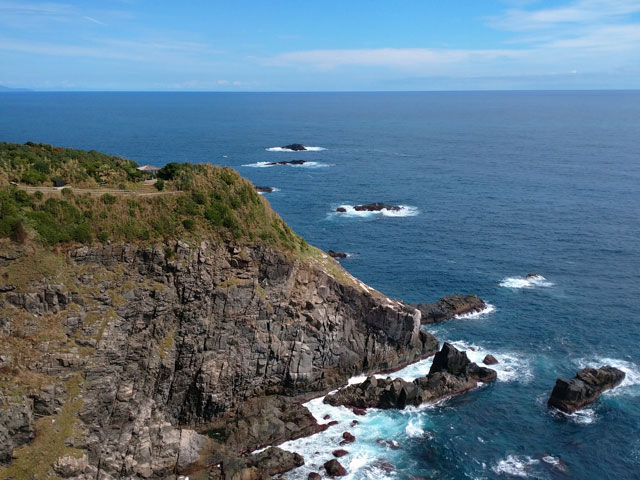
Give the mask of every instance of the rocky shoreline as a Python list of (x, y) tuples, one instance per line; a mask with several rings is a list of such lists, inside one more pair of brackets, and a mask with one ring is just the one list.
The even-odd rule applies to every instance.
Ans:
[[(51, 437), (65, 447), (49, 461), (57, 476), (70, 479), (164, 478), (184, 476), (231, 480), (254, 480), (282, 474), (303, 464), (303, 457), (276, 447), (284, 442), (322, 432), (337, 422), (319, 423), (302, 403), (344, 386), (353, 375), (370, 374), (363, 383), (347, 386), (323, 398), (329, 405), (344, 405), (363, 415), (367, 408), (402, 408), (457, 395), (496, 379), (496, 371), (469, 361), (467, 355), (446, 342), (443, 346), (420, 325), (448, 320), (465, 313), (482, 311), (487, 304), (474, 295), (452, 295), (437, 302), (409, 305), (387, 298), (339, 269), (337, 262), (321, 252), (305, 261), (262, 246), (200, 243), (199, 247), (177, 242), (161, 248), (143, 248), (125, 244), (79, 247), (61, 253), (56, 282), (44, 277), (25, 284), (0, 285), (1, 324), (4, 330), (46, 339), (47, 350), (31, 350), (29, 360), (16, 361), (22, 353), (10, 350), (0, 356), (0, 371), (14, 375), (36, 375), (39, 383), (15, 395), (0, 397), (0, 467), (15, 464), (14, 453), (21, 447), (39, 448), (40, 420), (69, 421), (70, 428)], [(570, 413), (595, 400), (601, 391), (619, 384), (625, 374), (609, 367), (582, 370), (573, 381), (559, 379), (548, 405)], [(429, 374), (410, 382), (396, 377), (376, 378), (371, 374), (390, 373), (435, 354)], [(0, 256), (4, 267), (17, 270), (36, 253), (18, 246)], [(343, 467), (336, 461), (324, 466), (326, 475), (342, 473)], [(37, 330), (44, 320), (59, 327), (51, 333)], [(484, 365), (497, 364), (496, 358), (486, 355)], [(352, 441), (347, 435), (341, 442), (344, 447)], [(346, 454), (338, 446), (336, 458)]]
[[(203, 471), (212, 479), (259, 474), (257, 459), (247, 455), (254, 450), (315, 433), (323, 428), (300, 402), (345, 384), (352, 375), (401, 367), (436, 353), (439, 342), (420, 328), (420, 313), (411, 307), (385, 297), (344, 273), (337, 279), (338, 264), (323, 253), (304, 261), (262, 246), (201, 244), (195, 248), (181, 241), (162, 248), (142, 248), (131, 245), (85, 246), (60, 254), (56, 282), (44, 276), (0, 292), (3, 328), (21, 334), (15, 319), (27, 318), (31, 336), (49, 337), (47, 351), (29, 350), (30, 362), (17, 364), (18, 350), (2, 355), (2, 368), (13, 375), (37, 375), (42, 386), (30, 388), (20, 395), (4, 398), (0, 434), (0, 461), (11, 468), (13, 451), (32, 442), (38, 431), (38, 420), (50, 416), (59, 423), (64, 416), (77, 433), (72, 437), (60, 430), (50, 440), (67, 446), (53, 459), (65, 478), (157, 478)], [(36, 253), (18, 249), (3, 257), (9, 269), (20, 270)], [(40, 330), (40, 318), (56, 324), (55, 330)]]

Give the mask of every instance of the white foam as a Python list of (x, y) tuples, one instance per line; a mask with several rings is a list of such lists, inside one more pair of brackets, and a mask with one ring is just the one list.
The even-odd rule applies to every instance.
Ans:
[(322, 147), (316, 146), (305, 146), (305, 150), (294, 150), (288, 149), (281, 147), (274, 147), (266, 148), (267, 151), (274, 152), (294, 152), (298, 153), (308, 151), (323, 151), (327, 149)]
[(590, 408), (584, 408), (570, 414), (560, 411), (556, 411), (557, 413), (574, 422), (574, 423), (588, 425), (596, 422), (598, 417), (594, 409)]
[(513, 352), (490, 351), (481, 346), (477, 345), (469, 344), (463, 341), (450, 341), (451, 344), (460, 350), (464, 350), (471, 361), (483, 366), (482, 362), (486, 355), (490, 353), (498, 360), (498, 364), (487, 366), (497, 372), (497, 380), (501, 382), (508, 382), (517, 381), (527, 384), (533, 377), (533, 372), (529, 360), (521, 355)]
[(405, 428), (405, 432), (407, 436), (415, 438), (416, 437), (421, 437), (424, 435), (424, 431), (420, 424), (418, 418), (410, 420)]
[(370, 217), (376, 215), (380, 215), (390, 217), (402, 217), (415, 216), (419, 214), (419, 211), (416, 207), (404, 205), (399, 205), (400, 210), (392, 210), (384, 209), (377, 211), (356, 211), (353, 205), (339, 205), (339, 208), (344, 208), (346, 212), (336, 212), (335, 210), (330, 214), (348, 217)]
[(267, 193), (272, 193), (280, 191), (281, 190), (275, 187), (270, 187), (273, 189), (269, 192), (264, 192), (260, 191), (256, 192), (260, 195), (263, 195)]
[(267, 162), (263, 161), (250, 164), (243, 164), (242, 167), (261, 168), (266, 168), (278, 166), (285, 166), (301, 168), (321, 168), (333, 166), (331, 164), (323, 163), (322, 162), (306, 161), (302, 164), (277, 164), (273, 162)]
[(471, 312), (463, 314), (455, 315), (454, 319), (476, 319), (484, 317), (494, 312), (496, 309), (494, 305), (487, 303), (483, 310)]
[(624, 395), (631, 395), (636, 396), (640, 395), (640, 368), (636, 364), (629, 361), (605, 357), (599, 357), (597, 358), (581, 358), (576, 361), (580, 368), (590, 367), (597, 368), (607, 365), (617, 368), (625, 373), (625, 377), (621, 383), (613, 389), (604, 391), (603, 395), (613, 396)]
[(541, 463), (537, 460), (527, 456), (508, 455), (506, 459), (500, 461), (491, 469), (497, 474), (502, 475), (504, 474), (524, 478), (528, 477), (530, 474), (530, 470), (532, 466)]
[(549, 465), (555, 466), (560, 464), (560, 459), (552, 456), (550, 455), (549, 455), (542, 457), (542, 459), (545, 463), (551, 464)]
[(503, 287), (511, 288), (516, 289), (530, 289), (538, 287), (550, 287), (554, 285), (554, 283), (547, 280), (544, 276), (540, 275), (531, 275), (533, 276), (521, 277), (507, 277), (500, 281), (499, 285)]

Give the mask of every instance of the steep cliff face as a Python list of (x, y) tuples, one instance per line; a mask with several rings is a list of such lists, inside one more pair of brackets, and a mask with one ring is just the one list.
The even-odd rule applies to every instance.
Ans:
[[(262, 246), (203, 243), (194, 247), (181, 242), (155, 248), (120, 245), (83, 246), (54, 255), (45, 263), (57, 265), (44, 275), (23, 278), (18, 274), (34, 262), (42, 252), (23, 249), (2, 256), (6, 273), (0, 286), (1, 329), (0, 382), (0, 462), (0, 477), (28, 478), (33, 472), (80, 478), (144, 478), (191, 472), (216, 464), (230, 455), (313, 431), (315, 422), (295, 402), (299, 397), (340, 385), (354, 374), (396, 368), (436, 352), (437, 340), (420, 329), (420, 312), (383, 296), (347, 274), (331, 258), (312, 248), (307, 256), (295, 256)], [(258, 426), (240, 425), (254, 414), (258, 416)], [(259, 413), (268, 405), (272, 406), (270, 415)], [(224, 428), (226, 419), (232, 419), (233, 428)], [(38, 465), (30, 463), (37, 453)]]

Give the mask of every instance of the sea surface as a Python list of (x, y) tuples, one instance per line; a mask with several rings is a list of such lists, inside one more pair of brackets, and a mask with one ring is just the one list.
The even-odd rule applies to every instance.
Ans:
[[(308, 405), (320, 418), (327, 413), (342, 423), (321, 434), (285, 445), (304, 454), (308, 464), (287, 476), (301, 479), (329, 459), (345, 429), (358, 438), (341, 461), (350, 473), (348, 479), (406, 479), (414, 475), (436, 479), (640, 479), (640, 92), (580, 92), (328, 93), (306, 94), (126, 93), (0, 93), (0, 141), (32, 141), (119, 154), (146, 165), (188, 161), (230, 165), (258, 185), (278, 188), (267, 196), (275, 210), (312, 245), (350, 253), (341, 264), (354, 275), (385, 294), (409, 302), (434, 301), (453, 292), (476, 293), (492, 305), (491, 311), (427, 328), (440, 339), (455, 342), (479, 362), (487, 352), (498, 358), (498, 381), (436, 405), (401, 411), (372, 411), (363, 418), (314, 400)], [(611, 364), (627, 372), (626, 381), (580, 413), (569, 416), (548, 411), (546, 401), (558, 376), (572, 377), (580, 367)], [(348, 207), (378, 201), (406, 207), (395, 215), (358, 214)], [(397, 373), (407, 379), (428, 373), (429, 360)], [(297, 154), (272, 148), (295, 142), (318, 148)], [(304, 166), (266, 166), (265, 162), (304, 159)], [(399, 443), (399, 450), (379, 443), (378, 438)], [(539, 273), (545, 280), (526, 281), (527, 273)], [(347, 206), (347, 214), (334, 214), (337, 206)], [(362, 423), (350, 428), (352, 418)]]

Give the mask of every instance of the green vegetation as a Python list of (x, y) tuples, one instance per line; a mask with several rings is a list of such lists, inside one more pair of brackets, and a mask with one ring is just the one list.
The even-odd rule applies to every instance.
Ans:
[(23, 145), (2, 142), (0, 146), (0, 183), (7, 183), (11, 181), (29, 184), (34, 186), (43, 185), (51, 186), (53, 179), (59, 179), (77, 187), (96, 187), (101, 181), (113, 185), (124, 184), (128, 182), (136, 182), (142, 179), (145, 174), (135, 169), (138, 165), (134, 162), (120, 157), (103, 154), (95, 151), (87, 151), (57, 147), (29, 142)]
[(11, 478), (16, 480), (40, 478), (50, 478), (51, 465), (59, 458), (63, 456), (70, 456), (78, 458), (82, 457), (83, 451), (65, 446), (65, 440), (72, 436), (74, 432), (74, 425), (80, 422), (77, 416), (82, 407), (82, 400), (79, 395), (81, 391), (81, 375), (79, 374), (66, 382), (67, 397), (58, 414), (51, 416), (44, 417), (36, 421), (35, 426), (36, 435), (33, 441), (13, 451), (14, 459), (9, 466), (0, 468), (0, 478)]
[[(158, 172), (158, 184), (147, 195), (121, 194), (113, 190), (98, 196), (101, 188), (96, 183), (106, 181), (114, 185), (125, 184), (133, 192), (140, 190), (142, 175), (135, 162), (98, 153), (33, 144), (18, 145), (0, 142), (0, 238), (10, 238), (21, 244), (30, 239), (47, 246), (60, 244), (120, 241), (145, 243), (180, 239), (194, 242), (206, 239), (212, 241), (234, 240), (245, 243), (262, 243), (288, 251), (299, 252), (307, 248), (306, 243), (292, 231), (270, 207), (265, 199), (257, 194), (252, 184), (232, 169), (208, 165), (169, 163)], [(42, 191), (27, 191), (9, 181), (26, 182), (25, 175), (33, 185), (43, 185)], [(54, 179), (63, 179), (73, 187), (57, 191), (48, 190)]]

